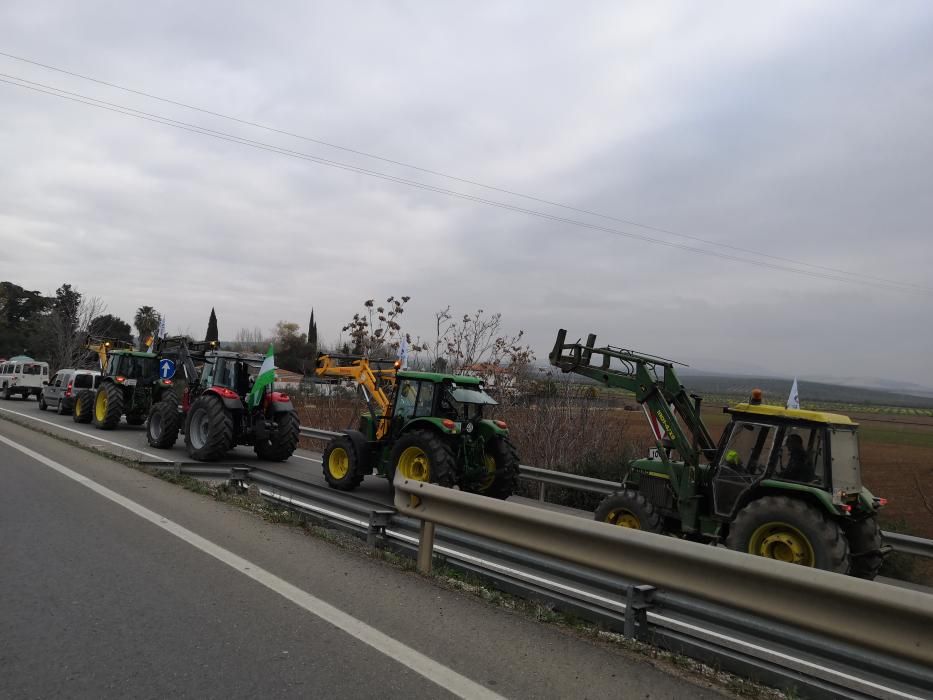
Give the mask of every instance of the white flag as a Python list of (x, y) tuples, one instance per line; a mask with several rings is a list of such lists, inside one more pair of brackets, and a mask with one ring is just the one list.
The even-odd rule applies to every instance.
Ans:
[(797, 378), (795, 377), (789, 396), (787, 401), (786, 408), (791, 409), (799, 409), (800, 407)]
[(398, 357), (401, 363), (401, 369), (407, 369), (408, 349), (407, 336), (402, 336), (400, 341), (398, 353)]

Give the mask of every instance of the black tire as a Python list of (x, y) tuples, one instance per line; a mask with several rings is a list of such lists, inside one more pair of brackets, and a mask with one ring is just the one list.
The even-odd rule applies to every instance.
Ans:
[(851, 561), (849, 575), (868, 580), (873, 580), (878, 574), (884, 562), (884, 555), (880, 552), (883, 542), (880, 527), (877, 522), (876, 518), (873, 516), (857, 522), (846, 524), (843, 529), (849, 544)]
[(325, 480), (330, 487), (343, 491), (352, 491), (360, 485), (364, 478), (361, 468), (360, 461), (350, 438), (346, 436), (339, 436), (330, 441), (322, 456), (322, 467)]
[(392, 450), (390, 461), (390, 472), (388, 476), (391, 483), (397, 470), (401, 470), (403, 475), (410, 479), (435, 483), (442, 486), (451, 487), (455, 484), (455, 461), (454, 454), (449, 445), (437, 434), (429, 430), (414, 430), (399, 438)]
[(607, 496), (600, 502), (594, 514), (594, 519), (598, 521), (659, 534), (663, 532), (663, 524), (662, 519), (652, 504), (639, 491), (632, 489), (625, 489)]
[(478, 491), (484, 495), (503, 500), (509, 498), (516, 491), (520, 464), (517, 449), (507, 436), (496, 436), (487, 443), (485, 448), (486, 456), (494, 460), (494, 479), (485, 489)]
[(3, 390), (3, 396), (4, 400), (10, 400), (12, 395), (12, 393), (9, 386), (5, 386)]
[(288, 460), (294, 452), (298, 444), (300, 426), (297, 414), (293, 411), (274, 413), (274, 419), (278, 428), (271, 434), (269, 439), (257, 441), (254, 446), (254, 450), (260, 459), (279, 462)]
[(174, 446), (180, 429), (180, 419), (177, 402), (172, 394), (170, 400), (157, 401), (150, 409), (147, 426), (147, 441), (150, 446), (159, 449), (168, 449)]
[[(39, 405), (38, 403), (39, 410), (43, 411), (47, 410), (48, 406), (44, 400), (44, 396), (40, 394), (39, 399)], [(59, 406), (61, 406), (61, 402), (60, 400)], [(61, 413), (61, 411), (58, 412)]]
[(58, 405), (55, 412), (59, 415), (64, 415), (70, 412), (66, 408), (66, 402), (63, 396), (59, 401)]
[(829, 518), (821, 511), (800, 499), (786, 496), (766, 496), (751, 502), (740, 511), (731, 525), (725, 544), (731, 549), (843, 574), (848, 573), (850, 565), (849, 545), (839, 524)]
[(116, 383), (109, 381), (101, 385), (94, 396), (93, 413), (93, 422), (96, 428), (106, 430), (111, 430), (117, 427), (123, 414), (123, 391)]
[(233, 447), (233, 416), (226, 409), (221, 400), (213, 396), (202, 396), (195, 401), (188, 413), (185, 424), (185, 441), (188, 454), (194, 459), (200, 461), (215, 461), (220, 459)]
[(78, 394), (74, 402), (72, 409), (72, 415), (74, 422), (86, 424), (92, 421), (93, 415), (94, 393), (88, 389)]

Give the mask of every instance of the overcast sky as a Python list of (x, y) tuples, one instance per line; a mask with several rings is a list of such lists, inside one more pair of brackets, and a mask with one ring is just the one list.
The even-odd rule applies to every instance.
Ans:
[[(280, 318), (306, 326), (313, 305), (322, 339), (332, 341), (365, 298), (411, 295), (404, 328), (427, 337), (436, 309), (501, 311), (508, 330), (523, 329), (542, 360), (560, 326), (574, 338), (595, 332), (600, 340), (682, 360), (700, 368), (807, 376), (874, 377), (933, 385), (933, 241), (933, 4), (928, 2), (634, 3), (230, 2), (82, 3), (6, 0), (0, 4), (0, 51), (325, 142), (705, 241), (563, 209), (199, 113), (0, 56), (0, 73), (291, 150), (615, 231), (609, 232), (503, 209), (180, 130), (0, 83), (0, 278), (49, 293), (66, 280), (130, 322), (136, 307), (149, 303), (167, 316), (168, 330), (202, 335), (214, 305), (223, 339), (245, 327), (271, 329)], [(624, 236), (629, 233), (716, 253), (709, 256)], [(804, 275), (718, 255), (808, 271)], [(895, 288), (869, 276), (914, 286)], [(751, 255), (736, 247), (796, 262)]]

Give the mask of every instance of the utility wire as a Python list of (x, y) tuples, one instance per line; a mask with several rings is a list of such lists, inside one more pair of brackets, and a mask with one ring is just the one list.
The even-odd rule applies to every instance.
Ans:
[(0, 51), (1, 56), (126, 92), (252, 127), (369, 158), (443, 178), (551, 206), (685, 239), (712, 246), (813, 269), (901, 286), (916, 287), (922, 290), (930, 291), (922, 286), (784, 257), (726, 243), (714, 241), (664, 228), (657, 227), (527, 194), (434, 170), (360, 150), (273, 127), (160, 96), (12, 54)]
[(479, 203), (544, 219), (694, 253), (815, 278), (903, 291), (918, 291), (933, 295), (933, 289), (887, 280), (861, 279), (854, 275), (839, 276), (751, 259), (655, 238), (642, 234), (551, 214), (440, 187), (332, 160), (219, 131), (61, 89), (6, 74), (0, 72), (0, 82), (22, 88), (147, 121), (230, 142), (388, 181), (468, 201)]

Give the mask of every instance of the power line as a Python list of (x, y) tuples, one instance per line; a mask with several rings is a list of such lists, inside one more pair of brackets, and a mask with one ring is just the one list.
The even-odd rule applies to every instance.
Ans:
[(484, 198), (332, 160), (181, 121), (13, 76), (0, 73), (0, 82), (105, 110), (197, 134), (311, 162), (465, 200), (483, 204), (544, 219), (694, 253), (810, 277), (890, 289), (933, 293), (931, 289), (908, 283), (859, 277), (853, 273), (843, 277), (756, 260), (650, 237), (646, 235), (604, 226)]
[(126, 92), (252, 127), (395, 165), (443, 178), (574, 212), (624, 224), (713, 246), (764, 258), (841, 275), (847, 275), (863, 280), (871, 280), (929, 291), (926, 287), (828, 266), (820, 265), (704, 238), (642, 223), (563, 203), (435, 170), (315, 138), (211, 110), (103, 80), (48, 64), (0, 51), (1, 56)]

